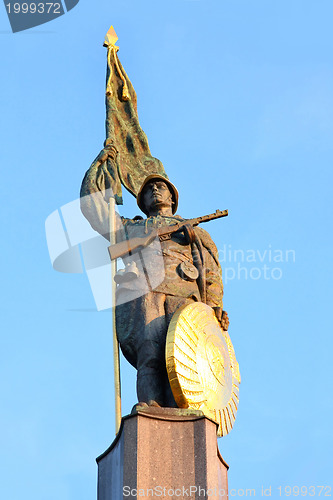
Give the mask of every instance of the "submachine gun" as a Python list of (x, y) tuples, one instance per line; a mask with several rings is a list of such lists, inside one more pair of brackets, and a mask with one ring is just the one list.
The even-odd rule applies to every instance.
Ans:
[(158, 228), (153, 228), (150, 233), (142, 237), (138, 236), (112, 245), (108, 248), (111, 259), (112, 260), (127, 256), (141, 250), (147, 246), (157, 237), (158, 237), (160, 241), (165, 241), (172, 238), (172, 234), (183, 232), (187, 238), (189, 242), (193, 241), (195, 237), (193, 227), (205, 222), (223, 217), (228, 216), (228, 210), (216, 210), (215, 213), (191, 219), (187, 219), (180, 221), (168, 226), (162, 226)]

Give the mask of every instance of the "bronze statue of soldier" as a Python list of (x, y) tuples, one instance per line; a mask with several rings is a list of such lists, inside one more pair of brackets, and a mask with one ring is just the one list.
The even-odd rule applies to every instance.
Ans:
[[(177, 407), (171, 389), (166, 369), (165, 356), (165, 344), (168, 327), (172, 317), (178, 308), (193, 302), (203, 302), (212, 307), (223, 329), (227, 331), (229, 322), (227, 314), (223, 309), (223, 294), (222, 275), (216, 247), (208, 233), (200, 227), (194, 227), (190, 235), (186, 231), (172, 234), (170, 238), (161, 241), (157, 238), (142, 252), (135, 252), (123, 258), (126, 268), (114, 276), (117, 283), (116, 298), (116, 326), (117, 336), (124, 356), (137, 370), (137, 393), (139, 404), (152, 406)], [(116, 242), (148, 233), (153, 229), (172, 225), (185, 219), (176, 214), (178, 203), (178, 193), (176, 187), (164, 176), (157, 174), (151, 174), (147, 176), (137, 194), (137, 204), (146, 217), (124, 218), (116, 214)], [(101, 193), (113, 188), (113, 180), (106, 168), (100, 180), (100, 190), (94, 199), (94, 217), (91, 216), (92, 202), (81, 198), (81, 209), (96, 231), (108, 238), (108, 223), (107, 204)], [(99, 155), (104, 162), (107, 156), (115, 159), (116, 151), (112, 144), (106, 146)]]
[[(217, 249), (207, 232), (177, 215), (178, 195), (177, 189), (168, 179), (161, 161), (152, 156), (146, 136), (139, 123), (136, 93), (118, 57), (117, 36), (112, 26), (106, 36), (104, 44), (107, 48), (106, 123), (106, 137), (105, 146), (91, 165), (84, 178), (81, 189), (81, 210), (94, 229), (112, 242), (109, 252), (112, 259), (122, 257), (125, 267), (114, 274), (114, 280), (117, 284), (116, 293), (116, 333), (124, 356), (137, 370), (137, 391), (139, 404), (175, 407), (176, 403), (168, 379), (165, 356), (165, 346), (169, 323), (175, 312), (185, 305), (201, 302), (213, 308), (217, 320), (226, 332), (229, 323), (227, 314), (222, 310), (223, 284)], [(114, 210), (114, 203), (122, 205), (122, 185), (135, 196), (139, 207), (146, 217), (122, 218)], [(132, 241), (149, 237), (149, 244), (134, 251)], [(119, 243), (128, 248), (128, 252), (112, 256), (111, 250)], [(218, 211), (211, 216), (200, 217), (206, 221), (228, 214)], [(180, 229), (167, 235), (169, 226), (174, 231), (177, 223)]]

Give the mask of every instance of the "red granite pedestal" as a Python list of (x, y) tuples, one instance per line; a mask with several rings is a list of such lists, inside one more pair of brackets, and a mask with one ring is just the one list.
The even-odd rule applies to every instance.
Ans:
[(97, 458), (98, 468), (98, 500), (122, 500), (128, 498), (180, 498), (197, 499), (206, 498), (227, 500), (228, 496), (227, 474), (228, 466), (220, 455), (217, 445), (216, 424), (198, 411), (162, 408), (149, 408), (127, 416), (123, 417), (120, 430), (115, 440), (107, 450)]

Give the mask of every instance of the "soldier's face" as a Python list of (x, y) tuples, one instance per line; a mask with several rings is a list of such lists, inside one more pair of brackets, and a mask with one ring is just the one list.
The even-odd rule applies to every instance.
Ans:
[(167, 185), (164, 181), (160, 180), (153, 180), (145, 186), (143, 193), (143, 201), (146, 208), (149, 214), (150, 209), (155, 208), (162, 206), (167, 207), (172, 207), (172, 196), (170, 191)]

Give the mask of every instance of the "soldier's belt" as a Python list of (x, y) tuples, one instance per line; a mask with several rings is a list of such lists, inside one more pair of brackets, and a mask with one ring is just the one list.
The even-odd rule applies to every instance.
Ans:
[(178, 260), (182, 262), (189, 262), (193, 265), (193, 261), (191, 257), (183, 254), (179, 252), (170, 252), (166, 250), (162, 250), (160, 254), (166, 257), (170, 257), (174, 259)]

